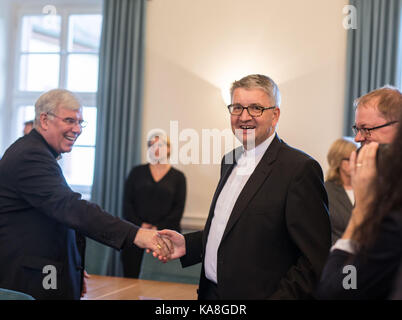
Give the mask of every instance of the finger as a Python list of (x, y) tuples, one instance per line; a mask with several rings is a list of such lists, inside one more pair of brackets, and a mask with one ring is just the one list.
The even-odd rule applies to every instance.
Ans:
[(174, 251), (174, 246), (172, 242), (169, 238), (164, 237), (160, 238), (164, 241), (168, 249), (170, 254), (172, 254)]
[(363, 165), (363, 161), (365, 158), (367, 153), (367, 149), (369, 146), (369, 144), (365, 144), (361, 149), (358, 155), (357, 156), (356, 162), (357, 166), (356, 167), (358, 168), (362, 166)]
[(376, 168), (376, 156), (379, 145), (377, 142), (371, 142), (367, 151), (366, 159), (363, 160), (366, 161), (369, 168)]
[(159, 229), (158, 234), (162, 236), (169, 237), (169, 238), (174, 236), (175, 233), (173, 231), (166, 229), (162, 230), (160, 230)]
[(156, 244), (155, 245), (156, 249), (155, 251), (159, 254), (157, 255), (166, 256), (170, 255), (170, 253), (169, 249), (166, 244), (161, 237), (158, 234), (155, 236), (156, 240)]
[(350, 156), (349, 163), (349, 168), (352, 176), (354, 176), (356, 169), (356, 151), (353, 151)]

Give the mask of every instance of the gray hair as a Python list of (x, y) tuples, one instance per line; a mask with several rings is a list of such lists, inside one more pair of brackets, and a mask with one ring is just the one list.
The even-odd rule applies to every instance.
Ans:
[(239, 88), (252, 89), (261, 89), (266, 92), (269, 97), (275, 104), (275, 106), (279, 108), (281, 103), (281, 97), (280, 92), (277, 85), (272, 79), (267, 76), (259, 74), (255, 74), (246, 76), (239, 80), (233, 82), (232, 86), (230, 90), (231, 97), (233, 97), (233, 93), (235, 89)]
[(35, 104), (35, 118), (34, 127), (40, 126), (40, 115), (43, 113), (55, 113), (60, 106), (67, 109), (74, 110), (78, 110), (82, 108), (81, 103), (76, 95), (75, 95), (70, 91), (63, 89), (53, 89), (42, 94), (38, 99)]

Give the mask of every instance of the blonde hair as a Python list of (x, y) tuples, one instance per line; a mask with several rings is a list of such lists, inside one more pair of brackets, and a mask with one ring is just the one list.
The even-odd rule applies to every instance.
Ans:
[(333, 142), (329, 150), (327, 155), (327, 159), (329, 167), (326, 177), (326, 181), (331, 181), (337, 184), (342, 185), (342, 181), (340, 175), (340, 167), (343, 159), (349, 159), (351, 153), (357, 149), (357, 147), (355, 143), (343, 138), (340, 138)]

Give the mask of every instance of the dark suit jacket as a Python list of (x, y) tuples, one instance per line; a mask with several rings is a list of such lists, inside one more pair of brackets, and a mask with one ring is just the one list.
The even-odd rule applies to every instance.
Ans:
[[(217, 268), (218, 290), (221, 299), (304, 299), (311, 298), (313, 289), (318, 281), (330, 247), (330, 225), (327, 208), (327, 197), (323, 182), (322, 170), (318, 163), (306, 154), (290, 147), (276, 136), (239, 195), (225, 229), (218, 251)], [(213, 198), (209, 214), (204, 231), (185, 235), (187, 254), (181, 259), (183, 267), (203, 261), (209, 231), (215, 208), (216, 201), (234, 166), (233, 164), (227, 164), (228, 154), (223, 160), (221, 171), (221, 178)], [(199, 292), (199, 298), (204, 299), (206, 280), (203, 266), (201, 273)]]
[[(329, 256), (323, 271), (321, 280), (317, 288), (317, 297), (321, 299), (343, 299), (347, 300), (374, 299), (388, 299), (394, 287), (394, 283), (402, 255), (402, 211), (394, 211), (385, 217), (381, 224), (380, 230), (373, 246), (370, 248), (365, 256), (358, 253), (354, 255), (342, 250), (337, 249), (333, 250)], [(349, 281), (347, 277), (351, 276), (352, 272), (347, 270), (343, 271), (345, 265), (350, 265), (356, 267), (356, 289), (349, 289), (345, 290), (343, 283)]]
[[(81, 291), (85, 242), (83, 236), (87, 236), (116, 249), (122, 248), (130, 237), (134, 238), (138, 228), (130, 223), (122, 221), (108, 214), (96, 205), (81, 199), (80, 194), (73, 192), (67, 184), (56, 160), (57, 154), (36, 130), (32, 130), (30, 134), (16, 141), (5, 153), (0, 163), (0, 287), (24, 292), (38, 299), (79, 299)], [(41, 272), (46, 265), (55, 266), (57, 273), (57, 289), (44, 289), (42, 282), (47, 275)]]
[(350, 200), (343, 186), (337, 184), (332, 181), (325, 181), (325, 187), (328, 195), (329, 207), (329, 212), (331, 224), (332, 234), (332, 245), (341, 237), (345, 230), (350, 218), (353, 209), (353, 205)]

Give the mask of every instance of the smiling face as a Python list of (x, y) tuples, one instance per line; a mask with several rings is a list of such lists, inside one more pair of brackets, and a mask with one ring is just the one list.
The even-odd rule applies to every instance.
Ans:
[[(273, 134), (279, 118), (280, 112), (279, 108), (269, 110), (265, 110), (260, 117), (251, 117), (247, 111), (243, 110), (242, 114), (238, 116), (231, 115), (231, 126), (233, 132), (243, 145), (245, 149), (253, 148), (254, 142), (256, 147)], [(233, 91), (232, 104), (239, 104), (246, 107), (252, 104), (256, 104), (265, 107), (270, 107), (276, 105), (271, 100), (267, 93), (261, 89), (257, 88), (252, 89), (238, 88)]]
[[(41, 113), (41, 133), (49, 145), (59, 154), (63, 153), (70, 152), (76, 140), (80, 135), (82, 130), (80, 125), (78, 123), (79, 120), (83, 120), (82, 112), (81, 108), (77, 110), (71, 110), (61, 106), (54, 111), (55, 116), (52, 116), (45, 113)], [(73, 125), (68, 123), (64, 120), (69, 118), (72, 119), (77, 120)]]

